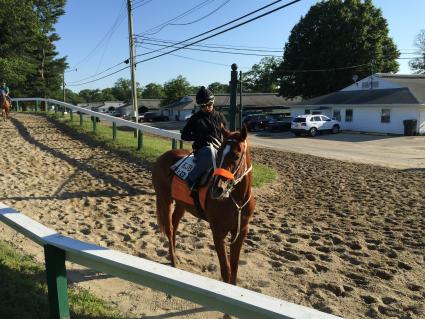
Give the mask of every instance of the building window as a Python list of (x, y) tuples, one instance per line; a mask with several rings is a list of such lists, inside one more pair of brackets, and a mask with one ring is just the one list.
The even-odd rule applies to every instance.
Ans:
[(352, 122), (353, 118), (353, 110), (351, 109), (346, 109), (345, 114), (345, 122)]
[(381, 112), (381, 123), (390, 123), (390, 109), (382, 109)]
[(334, 117), (337, 121), (341, 121), (341, 114), (340, 110), (334, 110), (333, 113), (333, 119)]

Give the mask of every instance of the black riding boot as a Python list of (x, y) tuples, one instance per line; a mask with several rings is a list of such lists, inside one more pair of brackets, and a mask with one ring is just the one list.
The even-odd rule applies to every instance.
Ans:
[(187, 182), (188, 185), (191, 192), (190, 196), (193, 198), (194, 204), (195, 209), (199, 217), (205, 220), (206, 220), (206, 217), (205, 212), (204, 212), (200, 203), (199, 192), (199, 187), (198, 182), (192, 182), (192, 181), (188, 179)]

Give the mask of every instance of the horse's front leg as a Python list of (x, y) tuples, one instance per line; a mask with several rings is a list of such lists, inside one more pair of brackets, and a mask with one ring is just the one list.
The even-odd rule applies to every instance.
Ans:
[(237, 230), (232, 230), (231, 232), (232, 236), (232, 240), (234, 240), (236, 241), (231, 244), (230, 251), (230, 270), (231, 268), (230, 277), (230, 284), (236, 285), (237, 279), (238, 265), (239, 263), (240, 253), (243, 243), (248, 232), (248, 225), (244, 225), (246, 226), (244, 228), (242, 224), (242, 228), (236, 240), (235, 239), (236, 234), (237, 236)]
[(212, 230), (214, 243), (220, 265), (222, 280), (227, 283), (229, 283), (230, 277), (230, 270), (228, 257), (225, 244), (225, 236), (227, 235), (220, 230), (211, 227)]

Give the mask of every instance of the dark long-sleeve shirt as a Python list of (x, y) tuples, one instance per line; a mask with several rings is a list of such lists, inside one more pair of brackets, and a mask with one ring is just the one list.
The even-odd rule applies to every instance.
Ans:
[(194, 141), (192, 147), (194, 151), (195, 151), (207, 145), (211, 140), (211, 136), (221, 141), (223, 140), (222, 132), (221, 129), (222, 125), (225, 126), (225, 120), (224, 116), (220, 113), (214, 110), (211, 113), (205, 112), (201, 110), (194, 114), (192, 116), (181, 132), (181, 139), (188, 141)]

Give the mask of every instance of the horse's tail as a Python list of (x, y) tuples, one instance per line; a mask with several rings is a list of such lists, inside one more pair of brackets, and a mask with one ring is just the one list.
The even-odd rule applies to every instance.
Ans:
[(166, 216), (166, 211), (162, 206), (161, 201), (157, 195), (156, 197), (156, 204), (157, 218), (157, 222), (158, 226), (162, 233), (163, 234), (165, 235), (165, 229), (164, 222), (167, 217), (168, 219), (168, 216)]

